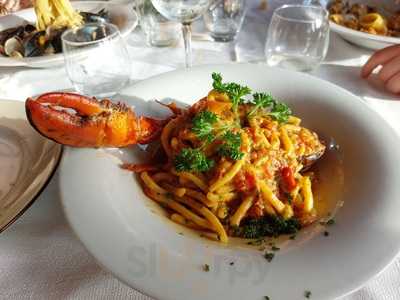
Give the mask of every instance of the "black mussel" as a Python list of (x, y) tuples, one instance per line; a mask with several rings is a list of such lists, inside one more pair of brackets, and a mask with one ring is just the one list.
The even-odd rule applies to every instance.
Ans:
[(30, 24), (26, 24), (24, 27), (25, 34), (29, 34), (35, 31), (36, 31), (36, 27), (34, 25)]
[[(49, 40), (49, 47), (50, 49), (47, 49), (46, 53), (61, 53), (62, 51), (62, 44), (61, 37), (62, 33), (67, 29), (65, 28), (54, 29), (50, 27), (46, 30), (47, 38), (48, 42)], [(51, 52), (50, 48), (51, 49), (53, 50)]]
[(106, 27), (101, 25), (102, 24), (96, 24), (94, 25), (87, 25), (79, 29), (76, 33), (76, 42), (89, 42), (101, 39), (107, 36), (108, 34), (107, 29)]
[(23, 42), (24, 50), (24, 56), (27, 57), (31, 57), (40, 56), (44, 54), (47, 47), (48, 47), (49, 43), (47, 39), (47, 36), (45, 31), (38, 31), (40, 32), (35, 32), (29, 35), (25, 38)]
[(0, 44), (4, 46), (4, 43), (9, 39), (15, 36), (20, 37), (18, 38), (23, 38), (25, 30), (25, 25), (21, 25), (21, 26), (10, 28), (4, 30), (0, 32)]
[(103, 9), (98, 12), (99, 13), (84, 12), (80, 12), (81, 17), (82, 16), (85, 23), (104, 22), (108, 22), (110, 21), (110, 17), (108, 12), (104, 9)]

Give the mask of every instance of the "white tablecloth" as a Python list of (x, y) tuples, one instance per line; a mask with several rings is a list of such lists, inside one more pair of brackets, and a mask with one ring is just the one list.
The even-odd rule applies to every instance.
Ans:
[[(99, 266), (74, 235), (66, 222), (60, 204), (59, 196), (58, 177), (57, 172), (48, 186), (30, 209), (13, 225), (0, 235), (0, 299), (152, 299), (126, 286), (113, 277), (110, 273)], [(400, 133), (400, 101), (395, 100), (400, 98), (386, 93), (373, 77), (369, 82), (359, 78), (360, 65), (371, 55), (369, 51), (353, 47), (332, 33), (329, 53), (325, 63), (314, 74), (342, 86), (358, 95), (382, 115)], [(63, 68), (48, 70), (18, 69), (0, 68), (0, 99), (24, 100), (28, 96), (52, 90), (71, 88)], [(128, 39), (129, 49), (133, 62), (133, 80), (138, 80), (181, 67), (184, 57), (181, 47), (169, 48), (151, 48), (144, 45), (142, 33), (137, 30)], [(267, 26), (272, 6), (269, 11), (259, 11), (256, 3), (250, 8), (236, 47), (237, 60), (261, 63), (264, 56), (263, 52)], [(396, 260), (386, 270), (366, 284), (364, 288), (342, 299), (351, 300), (400, 299), (400, 261)], [(229, 62), (233, 56), (231, 47), (224, 44), (194, 41), (194, 64), (218, 63)], [(275, 6), (285, 1), (275, 0)]]

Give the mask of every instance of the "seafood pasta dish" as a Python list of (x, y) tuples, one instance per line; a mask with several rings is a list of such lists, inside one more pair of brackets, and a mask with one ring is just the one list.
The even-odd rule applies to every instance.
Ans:
[[(124, 163), (121, 168), (136, 172), (145, 194), (164, 208), (172, 221), (201, 232), (204, 236), (226, 243), (230, 236), (246, 238), (257, 238), (295, 233), (301, 228), (316, 221), (317, 212), (314, 205), (313, 186), (317, 179), (310, 167), (325, 153), (325, 147), (315, 132), (302, 126), (301, 119), (293, 115), (289, 107), (268, 93), (251, 91), (249, 87), (230, 82), (224, 82), (220, 74), (212, 73), (212, 88), (208, 95), (186, 109), (179, 108), (173, 103), (166, 105), (174, 115), (166, 120), (157, 120), (147, 117), (137, 117), (131, 109), (124, 105), (68, 93), (50, 93), (26, 101), (27, 116), (31, 123), (41, 134), (62, 144), (77, 147), (122, 147), (133, 144), (148, 144), (149, 161), (137, 164)], [(76, 113), (70, 114), (72, 108)]]
[(330, 20), (337, 24), (356, 30), (376, 35), (400, 37), (400, 12), (389, 16), (385, 16), (379, 11), (379, 7), (373, 7), (359, 3), (351, 5), (346, 1), (342, 0), (335, 0), (329, 3), (328, 8), (330, 15)]

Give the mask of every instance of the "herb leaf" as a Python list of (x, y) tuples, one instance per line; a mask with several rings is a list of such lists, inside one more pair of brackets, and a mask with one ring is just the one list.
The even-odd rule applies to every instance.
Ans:
[(290, 109), (285, 103), (279, 102), (274, 102), (273, 106), (269, 114), (272, 118), (280, 123), (284, 123), (287, 122), (289, 117), (292, 113)]
[(174, 164), (175, 168), (178, 172), (185, 171), (191, 171), (204, 172), (210, 170), (214, 165), (214, 161), (206, 157), (204, 153), (197, 149), (185, 148), (174, 158)]
[(244, 220), (240, 227), (235, 229), (235, 235), (241, 237), (251, 239), (256, 239), (261, 238), (266, 236), (270, 237), (274, 237), (283, 234), (295, 234), (301, 227), (300, 223), (296, 218), (291, 218), (286, 220), (281, 217), (275, 216), (271, 216), (267, 215), (261, 218)]
[(212, 73), (213, 84), (213, 88), (217, 91), (221, 93), (224, 93), (228, 95), (232, 103), (232, 110), (235, 111), (237, 110), (239, 104), (244, 103), (244, 99), (241, 97), (243, 97), (251, 93), (251, 89), (250, 88), (246, 86), (242, 86), (236, 83), (230, 82), (232, 83), (223, 83), (221, 74), (217, 73), (213, 72), (215, 73)]
[(202, 139), (206, 139), (209, 143), (213, 141), (215, 137), (212, 133), (213, 129), (213, 125), (218, 119), (217, 115), (212, 112), (208, 111), (202, 111), (199, 113), (193, 118), (192, 123), (193, 123), (192, 130), (195, 133), (198, 138)]
[(274, 253), (267, 252), (264, 254), (264, 258), (269, 262), (271, 262), (273, 259), (275, 255)]
[(222, 139), (223, 143), (219, 146), (218, 151), (218, 152), (221, 156), (225, 156), (230, 158), (234, 160), (238, 160), (242, 158), (244, 155), (244, 153), (240, 152), (241, 140), (240, 134), (238, 133), (234, 133), (230, 131), (228, 131), (223, 135)]
[(256, 112), (259, 108), (266, 108), (271, 106), (276, 102), (273, 97), (269, 94), (263, 93), (257, 93), (253, 94), (253, 99), (252, 104), (254, 104), (254, 106), (250, 112), (249, 111), (248, 116), (250, 116)]

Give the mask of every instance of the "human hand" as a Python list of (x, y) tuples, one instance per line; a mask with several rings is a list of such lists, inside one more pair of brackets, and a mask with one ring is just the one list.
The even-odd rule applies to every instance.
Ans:
[(378, 65), (383, 67), (379, 70), (378, 77), (384, 84), (387, 90), (393, 93), (400, 93), (400, 45), (395, 45), (383, 49), (378, 51), (374, 53), (363, 67), (361, 71), (361, 76), (366, 79), (373, 71)]

